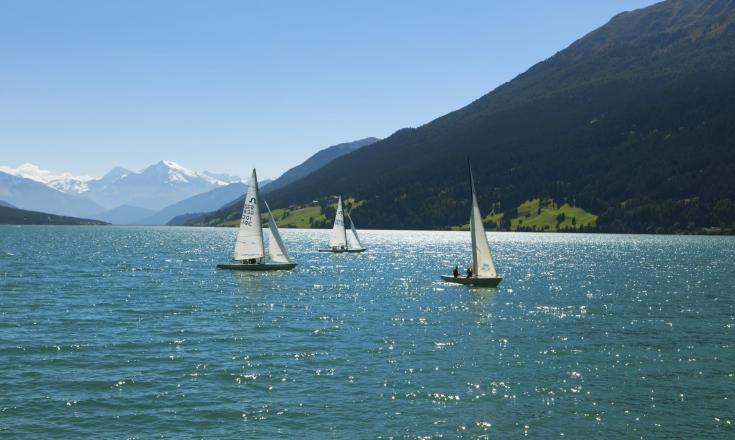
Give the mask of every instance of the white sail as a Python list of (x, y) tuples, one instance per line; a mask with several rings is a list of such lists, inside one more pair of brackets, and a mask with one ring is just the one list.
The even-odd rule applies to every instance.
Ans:
[(345, 227), (344, 222), (344, 217), (342, 205), (342, 200), (340, 195), (338, 202), (334, 223), (334, 224), (328, 244), (330, 248), (339, 248), (341, 247), (346, 248), (347, 244), (347, 239)]
[(282, 240), (274, 218), (268, 204), (264, 201), (269, 217), (269, 228), (271, 233), (271, 237), (269, 243), (269, 257), (271, 262), (276, 263), (290, 263), (292, 262), (287, 252)]
[(234, 255), (234, 260), (259, 259), (265, 256), (259, 204), (259, 198), (256, 172), (254, 168), (249, 183), (245, 198), (241, 220), (235, 246)]
[[(470, 227), (472, 243), (472, 268), (474, 276), (494, 278), (497, 277), (496, 269), (492, 257), (489, 245), (483, 224), (475, 193), (474, 182), (471, 183), (472, 191), (472, 209), (470, 221)], [(472, 179), (471, 173), (470, 178)]]
[(363, 249), (363, 247), (358, 237), (354, 222), (349, 214), (348, 213), (348, 217), (350, 221), (350, 227), (351, 225), (350, 234), (350, 248), (353, 249)]

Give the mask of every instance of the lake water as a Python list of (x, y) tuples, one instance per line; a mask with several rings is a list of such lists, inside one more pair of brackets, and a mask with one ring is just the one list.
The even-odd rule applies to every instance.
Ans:
[(436, 281), (456, 264), (466, 267), (470, 243), (468, 232), (362, 231), (361, 236), (369, 251), (360, 255), (334, 255), (315, 252), (327, 241), (328, 231), (284, 230), (283, 238), (299, 265), (293, 272), (255, 274), (217, 270), (214, 265), (230, 258), (235, 232), (231, 229), (144, 227), (86, 227), (0, 226), (0, 436), (39, 438), (113, 437), (300, 438), (529, 437), (542, 438), (734, 438), (735, 428), (735, 238), (507, 233), (489, 234), (499, 272), (506, 278), (498, 289), (470, 290)]

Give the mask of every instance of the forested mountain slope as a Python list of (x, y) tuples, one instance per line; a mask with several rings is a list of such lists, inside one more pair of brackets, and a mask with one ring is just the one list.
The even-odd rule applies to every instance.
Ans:
[(512, 214), (523, 201), (547, 197), (559, 203), (570, 202), (600, 216), (596, 226), (603, 231), (671, 232), (696, 231), (709, 227), (733, 225), (735, 221), (735, 37), (735, 2), (730, 0), (670, 0), (639, 10), (623, 13), (560, 52), (465, 107), (418, 128), (400, 130), (388, 138), (336, 159), (308, 176), (268, 194), (272, 207), (282, 207), (340, 193), (366, 202), (354, 211), (362, 228), (442, 228), (466, 223), (468, 214), (468, 191), (465, 155), (471, 156), (482, 208)]

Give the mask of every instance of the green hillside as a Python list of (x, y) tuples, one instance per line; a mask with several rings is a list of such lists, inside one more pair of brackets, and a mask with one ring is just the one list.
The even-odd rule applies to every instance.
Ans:
[(5, 206), (0, 206), (0, 224), (29, 225), (106, 225), (107, 223), (95, 220), (56, 215), (33, 211), (29, 211)]

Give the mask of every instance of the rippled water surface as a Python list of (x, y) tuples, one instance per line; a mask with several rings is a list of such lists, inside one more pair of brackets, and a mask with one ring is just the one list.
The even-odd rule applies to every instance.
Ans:
[(361, 237), (370, 250), (362, 255), (330, 255), (314, 251), (327, 240), (328, 231), (284, 230), (283, 238), (299, 265), (293, 272), (252, 274), (217, 270), (215, 264), (230, 258), (234, 229), (126, 227), (0, 227), (0, 434), (16, 437), (285, 437), (330, 438), (496, 437), (645, 438), (734, 438), (735, 428), (735, 239), (723, 237), (625, 236), (489, 233), (499, 270), (505, 279), (498, 289), (473, 290), (436, 281), (456, 264), (466, 265), (470, 238), (467, 232), (362, 231)]

